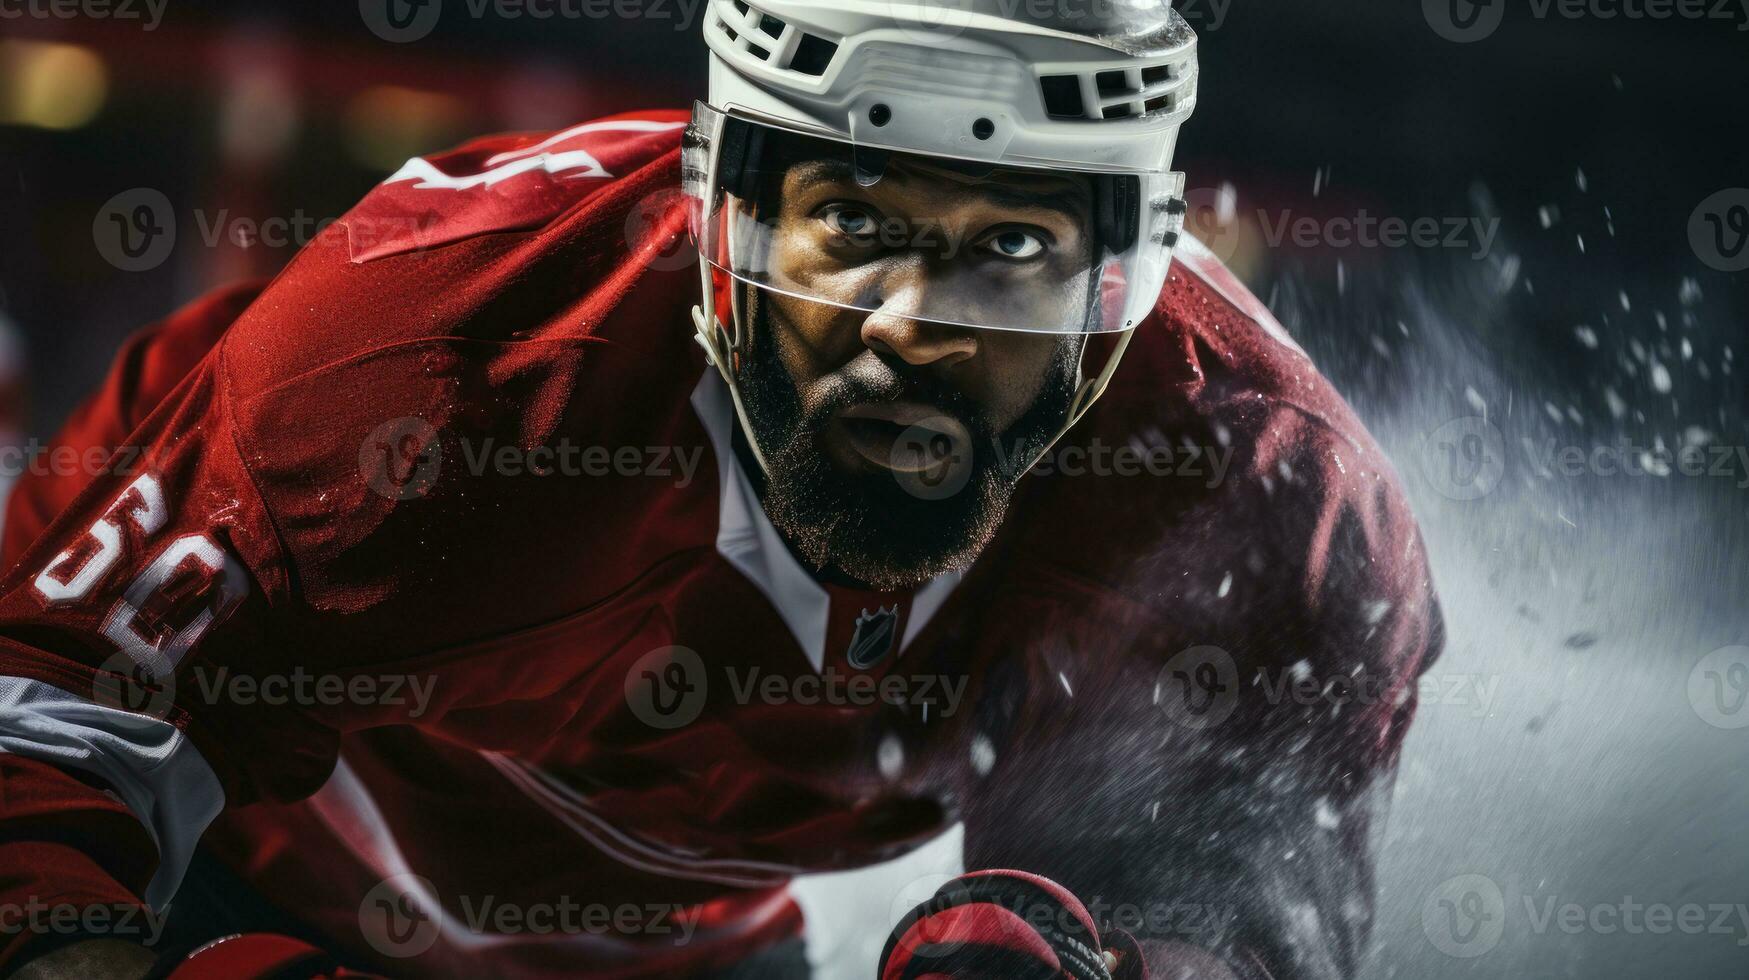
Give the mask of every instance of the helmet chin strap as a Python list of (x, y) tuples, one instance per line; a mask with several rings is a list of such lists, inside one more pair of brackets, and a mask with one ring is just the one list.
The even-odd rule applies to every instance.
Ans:
[[(1114, 347), (1105, 364), (1096, 376), (1081, 383), (1071, 403), (1063, 424), (1051, 438), (1016, 475), (1016, 479), (1028, 472), (1045, 457), (1072, 427), (1079, 422), (1103, 394), (1125, 353), (1134, 333), (1134, 327), (1121, 332)], [(1086, 351), (1084, 346), (1079, 360), (1084, 361)]]
[[(735, 323), (736, 336), (732, 339), (717, 325), (715, 311), (715, 293), (710, 263), (701, 257), (699, 264), (701, 276), (702, 302), (692, 307), (691, 313), (695, 330), (694, 339), (704, 351), (707, 361), (716, 368), (728, 387), (736, 417), (752, 454), (765, 477), (770, 478), (769, 468), (744, 406), (738, 383), (739, 355), (741, 344), (738, 310), (731, 310), (731, 322)], [(731, 302), (735, 303), (739, 290), (730, 288)]]
[[(708, 361), (717, 369), (727, 385), (738, 421), (748, 444), (762, 472), (769, 478), (770, 473), (761, 447), (752, 429), (745, 410), (734, 371), (729, 366), (736, 358), (735, 352), (728, 347), (723, 338), (723, 332), (712, 327), (709, 313), (696, 304), (691, 310), (695, 328), (694, 338), (704, 350)], [(708, 298), (704, 305), (712, 305)]]

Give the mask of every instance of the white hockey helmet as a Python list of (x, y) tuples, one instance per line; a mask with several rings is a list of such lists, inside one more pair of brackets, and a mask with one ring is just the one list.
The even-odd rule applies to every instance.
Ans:
[[(1116, 334), (1105, 367), (1080, 385), (1058, 437), (1083, 416), (1108, 383), (1133, 329), (1156, 304), (1183, 221), (1183, 175), (1170, 170), (1178, 130), (1196, 105), (1195, 34), (1167, 0), (708, 0), (703, 32), (711, 52), (709, 99), (696, 103), (683, 154), (683, 173), (700, 260), (703, 300), (693, 311), (698, 340), (727, 382), (745, 428), (737, 378), (750, 331), (742, 295), (747, 286), (857, 310), (891, 309), (892, 298), (863, 276), (808, 277), (786, 268), (774, 239), (773, 189), (798, 157), (832, 157), (866, 186), (902, 160), (982, 177), (1014, 175), (1021, 181), (1074, 178), (1085, 191), (1088, 232), (1075, 254), (1076, 269), (1045, 297), (980, 271), (992, 263), (937, 263), (940, 281), (896, 311), (911, 319), (982, 329)], [(747, 430), (747, 439), (763, 465), (758, 440)]]

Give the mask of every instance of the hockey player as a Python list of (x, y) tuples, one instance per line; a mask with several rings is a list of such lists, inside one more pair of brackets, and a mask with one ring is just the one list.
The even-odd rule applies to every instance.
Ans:
[(964, 822), (967, 867), (1024, 872), (967, 879), (900, 924), (881, 975), (1014, 976), (965, 951), (1017, 956), (1046, 975), (1331, 978), (1353, 974), (1372, 920), (1369, 828), (1442, 633), (1421, 545), (1389, 466), (1352, 414), (1257, 300), (1180, 229), (1182, 177), (1169, 169), (1176, 134), (1196, 101), (1195, 37), (1164, 3), (1098, 5), (1071, 19), (998, 2), (710, 0), (711, 92), (692, 112), (625, 113), (552, 134), (496, 137), (408, 163), (266, 285), (242, 286), (199, 302), (138, 336), (59, 439), (108, 459), (100, 474), (29, 476), (10, 505), (0, 603), (0, 840), (0, 960), (34, 975), (135, 976), (222, 935), (179, 968), (262, 975), (364, 970), (395, 976), (805, 976), (791, 877), (892, 859)]

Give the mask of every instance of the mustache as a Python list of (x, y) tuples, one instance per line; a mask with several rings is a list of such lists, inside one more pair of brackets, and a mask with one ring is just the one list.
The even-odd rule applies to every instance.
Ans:
[(986, 440), (995, 436), (994, 426), (981, 404), (932, 372), (914, 368), (902, 361), (895, 363), (871, 351), (865, 351), (839, 370), (819, 383), (819, 396), (816, 404), (804, 413), (803, 427), (818, 432), (839, 410), (861, 404), (887, 404), (904, 401), (927, 405), (957, 420), (978, 440)]

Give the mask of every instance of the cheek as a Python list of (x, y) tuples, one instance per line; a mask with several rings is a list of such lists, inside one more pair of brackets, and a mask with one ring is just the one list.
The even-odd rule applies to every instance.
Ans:
[(873, 271), (873, 266), (860, 262), (847, 262), (830, 248), (820, 222), (805, 216), (785, 213), (773, 229), (765, 271), (770, 281), (779, 287), (809, 295), (847, 298), (856, 296), (867, 286)]
[(771, 331), (778, 360), (797, 386), (806, 405), (811, 385), (853, 356), (857, 331), (841, 322), (846, 316), (846, 311), (821, 303), (810, 302), (776, 292), (764, 292), (761, 297), (767, 309), (764, 326)]
[(1062, 340), (1059, 335), (1026, 333), (1007, 331), (989, 331), (982, 354), (988, 383), (988, 395), (985, 402), (997, 428), (1005, 428), (1017, 421), (1037, 400), (1052, 369)]

